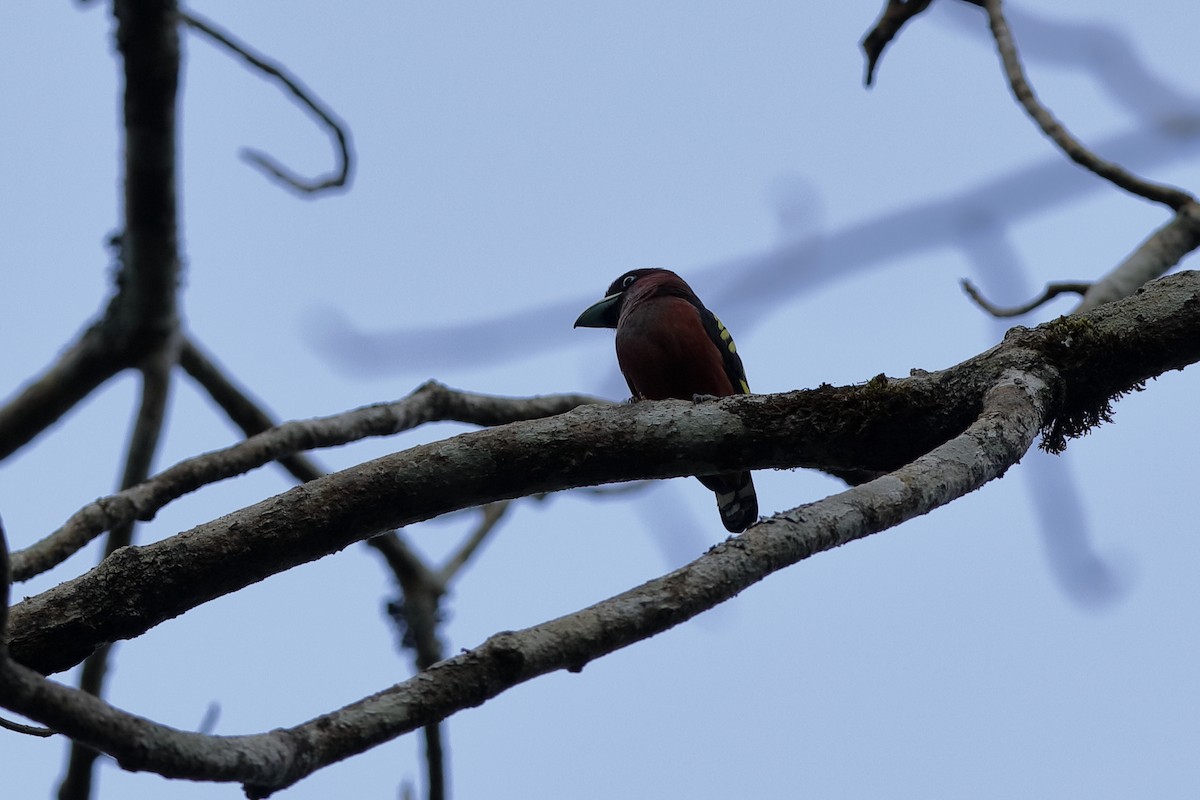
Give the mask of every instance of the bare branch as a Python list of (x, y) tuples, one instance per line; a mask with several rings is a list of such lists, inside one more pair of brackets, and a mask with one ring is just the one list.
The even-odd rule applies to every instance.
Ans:
[(1056, 282), (1048, 284), (1042, 294), (1023, 305), (1011, 308), (998, 307), (987, 300), (971, 282), (965, 279), (961, 281), (963, 289), (980, 307), (993, 316), (1003, 318), (1018, 316), (1030, 312), (1063, 293), (1076, 293), (1084, 296), (1081, 302), (1071, 313), (1075, 314), (1087, 312), (1103, 304), (1127, 297), (1147, 282), (1159, 277), (1174, 267), (1187, 255), (1200, 246), (1200, 205), (1190, 203), (1183, 206), (1171, 220), (1151, 234), (1144, 242), (1105, 276), (1094, 282)]
[(1162, 203), (1178, 211), (1184, 206), (1195, 202), (1191, 195), (1179, 189), (1147, 181), (1094, 154), (1068, 132), (1062, 124), (1039, 102), (1024, 73), (1012, 35), (1002, 10), (1002, 0), (987, 0), (984, 4), (988, 14), (991, 30), (1003, 63), (1010, 87), (1016, 99), (1046, 135), (1073, 161), (1124, 190), (1154, 202)]
[(119, 348), (107, 335), (100, 322), (90, 327), (43, 373), (25, 386), (22, 390), (0, 409), (0, 459), (6, 458), (48, 428), (95, 389), (128, 365)]
[[(213, 400), (242, 431), (247, 438), (275, 427), (278, 423), (273, 419), (206, 354), (194, 340), (188, 338), (183, 345), (180, 362), (183, 368), (209, 395)], [(279, 456), (275, 460), (296, 479), (303, 483), (321, 476), (326, 472), (304, 456), (293, 454)]]
[(0, 523), (0, 656), (7, 657), (8, 645), (8, 627), (12, 578), (10, 553), (2, 521)]
[(860, 45), (864, 52), (866, 59), (864, 82), (865, 86), (871, 86), (877, 64), (887, 46), (911, 18), (926, 10), (933, 0), (888, 0), (875, 24), (861, 40)]
[(254, 51), (246, 44), (237, 40), (230, 34), (192, 12), (180, 10), (179, 17), (184, 23), (240, 57), (252, 67), (273, 79), (283, 87), (326, 128), (334, 143), (338, 162), (336, 171), (324, 177), (306, 179), (293, 172), (263, 152), (251, 149), (243, 150), (242, 157), (285, 186), (302, 195), (309, 195), (346, 186), (351, 174), (353, 159), (347, 126), (306, 87), (281, 65)]
[(429, 800), (444, 800), (446, 793), (447, 774), (444, 750), (442, 740), (442, 726), (438, 723), (431, 723), (424, 726), (423, 730), (426, 746), (426, 759), (429, 784), (427, 796)]
[[(510, 505), (510, 500), (485, 505), (481, 508), (482, 520), (441, 570), (434, 572), (415, 554), (400, 535), (393, 531), (366, 541), (383, 555), (399, 584), (402, 596), (388, 605), (389, 612), (402, 632), (401, 645), (415, 651), (417, 670), (423, 670), (444, 659), (444, 645), (438, 633), (438, 627), (442, 620), (441, 603), (449, 584), (494, 528)], [(429, 800), (445, 800), (447, 777), (441, 725), (436, 720), (423, 726)]]
[[(718, 546), (680, 570), (578, 612), (524, 630), (494, 635), (479, 647), (436, 664), (418, 676), (361, 702), (288, 730), (317, 753), (307, 772), (354, 754), (384, 738), (398, 736), (426, 722), (481, 703), (517, 684), (562, 668), (577, 673), (590, 661), (666, 630), (730, 598), (774, 572), (817, 553), (891, 527), (964, 495), (1002, 473), (1028, 451), (1050, 398), (1049, 386), (1031, 374), (1011, 373), (988, 392), (980, 418), (962, 434), (893, 474), (812, 504), (777, 514)], [(360, 729), (369, 726), (353, 740), (314, 742), (314, 735), (324, 728)], [(246, 786), (251, 798), (264, 797), (283, 786)]]
[(997, 306), (988, 301), (968, 279), (962, 279), (960, 283), (963, 289), (971, 299), (985, 311), (995, 317), (1004, 318), (1020, 316), (1038, 308), (1063, 293), (1074, 293), (1082, 295), (1087, 292), (1091, 284), (1083, 282), (1062, 282), (1048, 283), (1041, 295), (1020, 306), (1007, 308)]
[(44, 673), (69, 668), (102, 642), (135, 636), (202, 603), (385, 531), (459, 509), (536, 493), (618, 481), (717, 473), (740, 469), (841, 466), (891, 470), (952, 437), (973, 419), (985, 392), (1005, 371), (1041, 361), (1064, 376), (1053, 422), (1071, 421), (1057, 436), (1075, 434), (1115, 397), (1150, 377), (1200, 361), (1200, 273), (1184, 272), (1155, 281), (1136, 295), (1088, 313), (1029, 329), (1013, 328), (1002, 344), (951, 369), (899, 379), (879, 377), (859, 386), (727, 398), (703, 405), (682, 401), (645, 402), (630, 406), (583, 406), (566, 414), (471, 432), (388, 455), (314, 481), (159, 542), (117, 552), (87, 574), (21, 602), (12, 610), (10, 647), (15, 659)]
[[(64, 526), (37, 543), (13, 554), (13, 573), (20, 582), (56, 566), (107, 529), (136, 520), (149, 520), (166, 504), (205, 485), (222, 480), (309, 449), (337, 446), (364, 438), (393, 435), (429, 422), (450, 420), (482, 425), (496, 425), (559, 414), (583, 404), (607, 402), (583, 395), (563, 395), (528, 398), (508, 398), (457, 391), (431, 381), (400, 401), (370, 406), (327, 417), (285, 423), (223, 449), (187, 459), (144, 482), (85, 506), (73, 515)], [(293, 462), (293, 475), (309, 481), (324, 474), (306, 461)], [(256, 407), (235, 405), (233, 398), (218, 394), (241, 420), (251, 424), (249, 409), (267, 419)], [(192, 370), (197, 369), (195, 348), (185, 348), (182, 362)], [(216, 387), (209, 374), (207, 386)]]
[(896, 473), (832, 497), (775, 516), (716, 547), (686, 567), (586, 609), (522, 631), (496, 634), (478, 648), (435, 664), (412, 679), (339, 710), (293, 728), (250, 736), (216, 737), (178, 731), (120, 711), (91, 696), (62, 687), (5, 658), (0, 664), (0, 700), (7, 706), (113, 755), (126, 770), (151, 770), (168, 777), (242, 782), (249, 798), (260, 798), (291, 785), (322, 767), (487, 700), (516, 685), (555, 670), (580, 671), (588, 662), (673, 627), (728, 599), (772, 573), (817, 553), (896, 525), (946, 503), (1001, 475), (1027, 451), (1042, 424), (1052, 397), (1051, 385), (1034, 373), (1009, 371), (986, 393), (980, 415), (966, 431)]
[(127, 313), (133, 318), (131, 337), (141, 340), (142, 353), (154, 353), (166, 338), (176, 335), (179, 327), (176, 292), (179, 284), (178, 206), (176, 189), (177, 93), (180, 58), (178, 31), (175, 23), (176, 3), (172, 0), (135, 1), (116, 0), (113, 11), (117, 19), (117, 44), (122, 56), (124, 78), (123, 113), (124, 135), (124, 230), (121, 237), (119, 295)]
[[(165, 348), (142, 368), (143, 383), (141, 400), (130, 437), (121, 486), (127, 488), (143, 481), (149, 474), (162, 432), (171, 379), (177, 348)], [(70, 744), (66, 769), (58, 790), (58, 800), (88, 800), (93, 794), (94, 766), (99, 753), (86, 745), (72, 740)], [(106, 644), (100, 647), (85, 660), (79, 679), (79, 690), (97, 696), (103, 695), (113, 644)], [(105, 545), (104, 557), (132, 543), (134, 524), (131, 520), (114, 527), (110, 532)]]
[[(406, 545), (398, 532), (389, 531), (364, 542), (382, 554), (400, 583), (405, 596), (405, 614), (414, 616), (406, 622), (406, 629), (413, 632), (418, 654), (418, 667), (440, 660), (442, 652), (436, 629), (439, 618), (437, 607), (444, 589), (421, 559)], [(249, 438), (277, 426), (271, 417), (193, 343), (188, 341), (184, 351), (184, 366)], [(431, 800), (443, 800), (446, 786), (445, 764), (440, 727), (436, 722), (425, 727), (426, 758)], [(325, 473), (310, 460), (299, 454), (278, 458), (279, 463), (302, 483), (321, 477)], [(421, 598), (409, 604), (408, 593), (414, 585), (423, 587)]]
[(438, 576), (442, 584), (448, 585), (457, 575), (482, 544), (510, 508), (512, 501), (502, 501), (485, 505), (481, 509), (481, 520), (472, 533), (447, 561), (439, 571)]
[[(177, 359), (175, 348), (160, 353), (157, 359), (143, 366), (141, 399), (128, 444), (125, 465), (121, 480), (121, 489), (125, 490), (144, 482), (151, 473), (154, 458), (163, 431), (166, 409), (170, 393), (171, 371)], [(112, 528), (105, 550), (105, 556), (122, 547), (129, 545), (132, 540), (133, 519), (123, 521)]]
[(128, 0), (122, 0), (113, 7), (118, 20), (117, 41), (124, 59), (125, 88), (123, 109), (125, 129), (124, 230), (120, 237), (117, 291), (104, 312), (59, 359), (0, 410), (0, 458), (4, 458), (37, 436), (109, 378), (154, 353), (178, 332), (177, 298), (179, 262), (175, 184), (176, 98), (179, 50), (171, 0), (130, 8)]
[[(0, 525), (0, 661), (8, 661), (6, 630), (10, 598), (11, 578), (9, 551), (6, 536), (1, 522)], [(47, 728), (22, 724), (0, 717), (0, 728), (14, 732), (41, 737), (49, 737), (55, 732)]]
[(1082, 313), (1098, 307), (1103, 304), (1127, 297), (1147, 282), (1164, 274), (1200, 245), (1200, 204), (1188, 203), (1180, 208), (1174, 218), (1150, 235), (1144, 242), (1109, 273), (1092, 284), (1073, 313)]
[[(447, 585), (423, 563), (397, 532), (393, 531), (371, 539), (367, 542), (384, 556), (399, 585), (402, 597), (388, 604), (388, 609), (401, 633), (401, 646), (415, 651), (417, 671), (423, 670), (444, 658), (444, 646), (438, 634), (438, 626), (441, 620), (440, 603)], [(445, 758), (440, 725), (436, 720), (423, 726), (429, 800), (444, 800), (446, 788)]]

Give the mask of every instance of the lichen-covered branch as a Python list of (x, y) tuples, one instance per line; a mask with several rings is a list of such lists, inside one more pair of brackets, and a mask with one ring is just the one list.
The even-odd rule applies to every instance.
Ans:
[(1051, 369), (1061, 376), (1046, 431), (1057, 440), (1102, 417), (1111, 400), (1147, 378), (1200, 361), (1200, 274), (1188, 272), (1161, 279), (1134, 296), (1092, 312), (1030, 329), (1014, 328), (1000, 345), (951, 369), (899, 379), (879, 377), (863, 385), (731, 398), (699, 405), (677, 400), (622, 406), (585, 406), (553, 417), (504, 425), (410, 448), (319, 479), (154, 544), (117, 551), (92, 571), (14, 606), (10, 645), (15, 659), (44, 673), (69, 668), (103, 642), (134, 636), (197, 605), (384, 531), (459, 509), (530, 494), (617, 481), (715, 473), (744, 468), (827, 466), (894, 470), (958, 434), (975, 418), (985, 393), (1009, 370)]
[(677, 625), (731, 597), (774, 572), (814, 554), (891, 527), (955, 499), (1002, 474), (1027, 451), (1047, 415), (1054, 394), (1052, 374), (1008, 370), (985, 393), (980, 414), (967, 430), (895, 473), (818, 502), (781, 513), (718, 546), (684, 568), (578, 612), (521, 631), (496, 634), (479, 647), (433, 665), (411, 679), (347, 707), (295, 727), (252, 736), (218, 737), (175, 730), (115, 709), (86, 694), (68, 689), (6, 659), (0, 665), (0, 699), (6, 706), (113, 755), (126, 769), (151, 770), (170, 777), (243, 782), (250, 798), (264, 797), (327, 765), (481, 703), (522, 682), (556, 670), (580, 671), (588, 662)]

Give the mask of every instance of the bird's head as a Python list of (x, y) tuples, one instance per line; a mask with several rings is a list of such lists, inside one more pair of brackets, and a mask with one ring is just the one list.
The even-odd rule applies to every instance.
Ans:
[(691, 295), (691, 290), (679, 276), (669, 270), (658, 268), (643, 268), (629, 271), (620, 276), (610, 285), (603, 298), (583, 311), (574, 323), (574, 327), (616, 328), (625, 302), (630, 296), (641, 297), (655, 293), (659, 288), (669, 286), (674, 288), (676, 292), (685, 292)]

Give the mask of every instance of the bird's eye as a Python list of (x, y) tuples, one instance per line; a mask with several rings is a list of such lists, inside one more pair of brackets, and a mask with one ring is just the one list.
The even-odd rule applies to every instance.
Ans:
[(637, 280), (637, 276), (633, 275), (628, 275), (624, 277), (621, 285), (623, 289), (627, 288), (633, 284)]

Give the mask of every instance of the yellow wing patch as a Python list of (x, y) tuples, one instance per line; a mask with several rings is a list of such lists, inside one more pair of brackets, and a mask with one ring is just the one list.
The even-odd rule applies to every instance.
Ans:
[[(718, 317), (713, 314), (713, 319), (715, 320), (720, 338), (730, 353), (736, 355), (737, 349), (731, 334)], [(750, 394), (751, 392), (747, 381), (744, 376), (739, 376), (740, 390), (742, 394)]]

